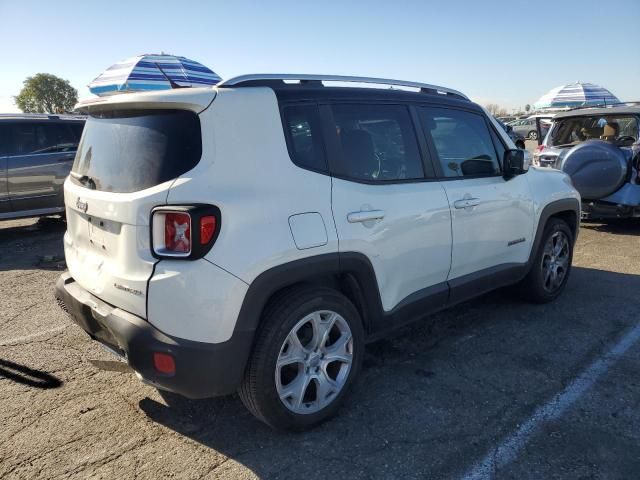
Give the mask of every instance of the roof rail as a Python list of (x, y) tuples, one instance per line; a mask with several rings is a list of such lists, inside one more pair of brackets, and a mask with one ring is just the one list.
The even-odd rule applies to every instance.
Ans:
[(358, 83), (375, 84), (407, 87), (420, 89), (421, 93), (439, 94), (455, 96), (466, 100), (470, 100), (467, 96), (456, 90), (440, 86), (408, 81), (368, 77), (361, 77), (334, 75), (290, 74), (249, 74), (235, 77), (218, 83), (215, 87), (231, 87), (254, 86), (267, 85), (272, 82), (298, 81), (302, 84), (307, 83), (317, 83), (322, 84), (323, 81), (352, 83)]

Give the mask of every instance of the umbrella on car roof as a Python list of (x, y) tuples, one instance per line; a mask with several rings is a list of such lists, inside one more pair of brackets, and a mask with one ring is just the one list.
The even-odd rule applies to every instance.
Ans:
[(573, 107), (597, 105), (607, 105), (620, 103), (620, 100), (605, 88), (591, 83), (576, 82), (557, 87), (551, 90), (541, 97), (534, 105), (536, 109), (562, 108)]
[(91, 93), (101, 96), (136, 91), (158, 90), (182, 87), (199, 87), (213, 85), (221, 81), (221, 77), (211, 70), (198, 62), (179, 56), (160, 54), (146, 54), (129, 58), (111, 66), (91, 82), (88, 86)]

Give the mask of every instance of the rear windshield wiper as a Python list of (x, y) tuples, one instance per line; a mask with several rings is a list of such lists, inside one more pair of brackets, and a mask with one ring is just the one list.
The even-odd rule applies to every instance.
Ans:
[(96, 183), (94, 179), (87, 175), (82, 175), (75, 172), (70, 172), (70, 175), (76, 179), (79, 183), (88, 188), (94, 190), (96, 189)]

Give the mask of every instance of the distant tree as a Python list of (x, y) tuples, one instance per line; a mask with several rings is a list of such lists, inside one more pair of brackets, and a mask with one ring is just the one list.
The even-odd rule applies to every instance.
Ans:
[(525, 106), (525, 110), (527, 113), (531, 110), (531, 106), (530, 104), (526, 104)]
[(489, 113), (495, 116), (496, 114), (500, 108), (500, 106), (496, 104), (486, 104), (485, 107)]
[(38, 73), (32, 77), (28, 77), (24, 82), (24, 86), (18, 95), (14, 97), (16, 105), (25, 113), (62, 113), (72, 111), (74, 106), (78, 100), (78, 93), (76, 89), (72, 87), (68, 81), (51, 74), (43, 73)]

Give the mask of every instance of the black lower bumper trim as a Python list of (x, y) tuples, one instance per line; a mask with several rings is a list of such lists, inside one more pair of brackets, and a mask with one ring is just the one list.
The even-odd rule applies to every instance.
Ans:
[(582, 219), (595, 219), (624, 218), (636, 218), (640, 217), (640, 206), (620, 205), (595, 201), (596, 202), (583, 201), (581, 215)]
[[(234, 332), (232, 338), (225, 342), (214, 344), (187, 340), (169, 336), (155, 328), (146, 320), (105, 303), (78, 285), (68, 273), (63, 273), (57, 282), (55, 295), (59, 304), (79, 326), (93, 338), (126, 358), (129, 365), (146, 381), (159, 388), (171, 391), (195, 399), (231, 394), (236, 391), (242, 379), (246, 360), (253, 338), (253, 332)], [(156, 371), (153, 365), (153, 352), (161, 352), (171, 354), (175, 360), (176, 370), (175, 374), (169, 376)]]

